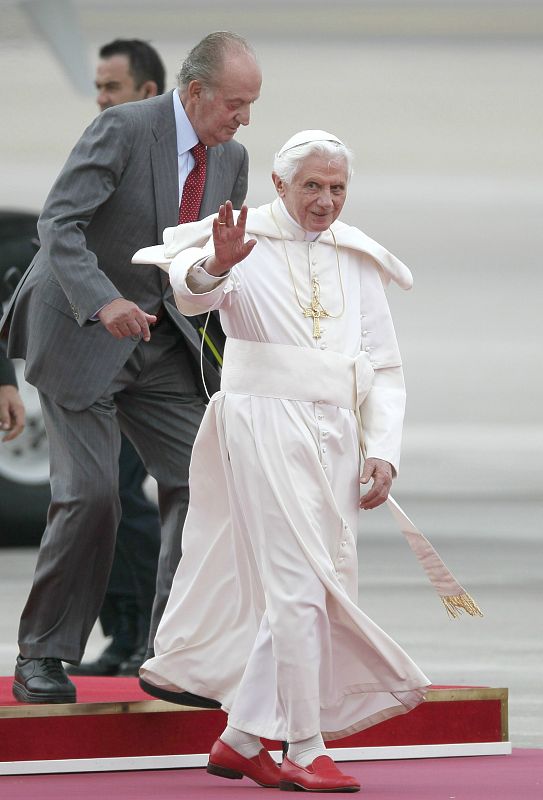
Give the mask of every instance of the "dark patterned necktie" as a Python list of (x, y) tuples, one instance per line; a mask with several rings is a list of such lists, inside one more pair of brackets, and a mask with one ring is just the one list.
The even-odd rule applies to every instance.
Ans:
[(190, 150), (195, 160), (195, 164), (192, 170), (187, 177), (183, 189), (179, 213), (179, 224), (183, 223), (192, 222), (198, 220), (205, 182), (206, 174), (206, 146), (199, 142)]

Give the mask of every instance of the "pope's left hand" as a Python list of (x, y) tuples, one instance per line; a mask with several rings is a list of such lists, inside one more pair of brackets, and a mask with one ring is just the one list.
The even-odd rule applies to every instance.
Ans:
[(375, 458), (368, 458), (365, 462), (363, 471), (360, 480), (360, 484), (366, 484), (373, 478), (373, 483), (369, 491), (361, 497), (360, 504), (360, 508), (366, 510), (376, 508), (387, 500), (392, 482), (392, 467), (390, 463), (381, 459)]

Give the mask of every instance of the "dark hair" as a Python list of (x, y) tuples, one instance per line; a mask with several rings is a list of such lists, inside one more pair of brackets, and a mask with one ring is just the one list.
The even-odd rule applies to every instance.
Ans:
[(207, 89), (212, 89), (216, 83), (221, 71), (225, 55), (229, 52), (246, 53), (256, 58), (253, 48), (246, 40), (237, 34), (225, 31), (218, 31), (208, 35), (203, 39), (190, 51), (185, 59), (177, 76), (179, 88), (185, 89), (192, 80), (199, 80)]
[(100, 58), (106, 59), (116, 55), (125, 55), (129, 58), (130, 72), (134, 79), (136, 89), (140, 88), (144, 82), (150, 80), (156, 82), (158, 94), (163, 94), (165, 86), (165, 70), (162, 60), (154, 48), (146, 42), (138, 39), (117, 39), (100, 47), (99, 54)]

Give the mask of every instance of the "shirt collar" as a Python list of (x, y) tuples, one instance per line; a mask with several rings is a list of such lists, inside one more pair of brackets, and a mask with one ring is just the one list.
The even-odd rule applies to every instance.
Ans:
[(191, 150), (199, 141), (198, 137), (191, 124), (180, 99), (177, 88), (173, 93), (173, 103), (176, 127), (178, 156), (180, 156)]
[(282, 198), (278, 198), (279, 202), (279, 206), (285, 217), (291, 224), (294, 228), (295, 238), (299, 240), (308, 241), (315, 241), (321, 233), (319, 232), (315, 232), (307, 231), (301, 227), (297, 221), (291, 216), (286, 207)]

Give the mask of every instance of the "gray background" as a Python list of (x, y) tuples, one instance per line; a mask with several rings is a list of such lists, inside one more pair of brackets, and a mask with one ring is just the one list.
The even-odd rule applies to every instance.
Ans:
[[(248, 202), (253, 206), (271, 199), (270, 167), (274, 151), (297, 129), (322, 126), (343, 138), (356, 153), (355, 172), (343, 218), (387, 246), (413, 269), (416, 285), (410, 294), (393, 287), (389, 294), (404, 359), (409, 394), (402, 467), (394, 495), (485, 609), (485, 619), (449, 621), (384, 509), (361, 515), (361, 606), (405, 647), (433, 682), (506, 686), (511, 690), (511, 733), (514, 744), (543, 747), (541, 584), (542, 514), (540, 453), (543, 443), (540, 313), (543, 236), (543, 5), (539, 2), (275, 2), (203, 2), (94, 0), (74, 4), (82, 47), (76, 60), (82, 75), (86, 58), (90, 87), (97, 46), (117, 36), (148, 38), (166, 61), (169, 87), (187, 50), (210, 30), (231, 29), (249, 37), (257, 50), (264, 74), (262, 97), (254, 107), (252, 125), (238, 134), (252, 156)], [(20, 2), (0, 4), (0, 109), (0, 207), (39, 209), (72, 144), (97, 111), (93, 96), (77, 92), (46, 41), (29, 20)], [(15, 654), (16, 625), (32, 573), (35, 551), (0, 551), (0, 674), (10, 674)], [(87, 650), (93, 656), (104, 644), (96, 629)]]

